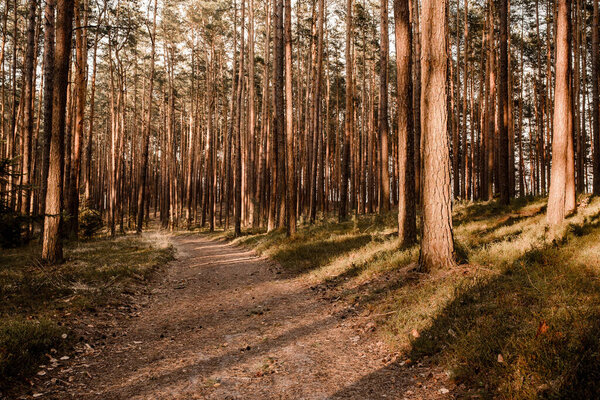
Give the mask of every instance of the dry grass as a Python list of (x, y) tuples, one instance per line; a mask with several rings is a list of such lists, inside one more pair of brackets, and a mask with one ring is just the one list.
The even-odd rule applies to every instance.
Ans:
[(42, 265), (38, 257), (40, 253), (39, 245), (34, 243), (22, 248), (5, 250), (0, 253), (0, 346), (0, 387), (7, 384), (11, 377), (29, 372), (50, 349), (58, 350), (67, 348), (71, 343), (61, 337), (67, 330), (60, 321), (62, 316), (96, 308), (111, 303), (123, 302), (122, 295), (145, 283), (154, 271), (172, 258), (174, 253), (173, 248), (153, 237), (125, 236), (112, 240), (106, 238), (67, 244), (65, 251), (66, 262), (57, 266)]
[[(567, 219), (564, 225), (549, 231), (545, 222), (545, 199), (536, 198), (520, 199), (505, 208), (494, 202), (456, 204), (454, 214), (456, 249), (467, 262), (451, 271), (437, 271), (428, 275), (416, 273), (413, 268), (418, 258), (418, 248), (400, 249), (394, 235), (395, 215), (361, 217), (356, 221), (339, 224), (331, 220), (312, 226), (301, 226), (297, 235), (289, 240), (282, 232), (254, 232), (235, 240), (275, 259), (293, 276), (300, 274), (359, 307), (378, 322), (381, 335), (408, 358), (432, 357), (436, 362), (445, 367), (458, 384), (464, 384), (468, 392), (486, 397), (521, 398), (592, 398), (600, 389), (600, 291), (600, 200), (582, 197), (578, 212)], [(220, 232), (217, 236), (231, 238), (229, 232)]]

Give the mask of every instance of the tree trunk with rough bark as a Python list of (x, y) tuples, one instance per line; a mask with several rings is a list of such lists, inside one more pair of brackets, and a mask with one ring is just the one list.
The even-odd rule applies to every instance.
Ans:
[(398, 112), (398, 228), (399, 242), (404, 246), (410, 245), (416, 241), (416, 218), (414, 180), (414, 166), (413, 161), (414, 155), (412, 97), (412, 30), (410, 20), (410, 10), (408, 0), (394, 0), (395, 38), (397, 74)]
[(42, 245), (42, 260), (52, 264), (62, 261), (63, 256), (62, 249), (62, 242), (60, 236), (61, 214), (61, 206), (63, 194), (62, 178), (64, 147), (65, 121), (69, 63), (70, 59), (74, 0), (57, 0), (56, 34), (56, 48), (54, 60), (54, 67), (52, 104), (52, 132), (50, 144), (50, 157), (45, 209), (45, 220)]
[(421, 86), (422, 90), (421, 107), (422, 142), (423, 160), (423, 192), (422, 197), (423, 223), (419, 264), (422, 271), (452, 267), (454, 263), (453, 257), (454, 249), (451, 210), (450, 158), (447, 133), (447, 108), (446, 103), (447, 93), (446, 12), (446, 0), (423, 0), (421, 19), (422, 34), (421, 63)]
[(556, 54), (555, 67), (556, 75), (554, 91), (555, 96), (554, 107), (554, 129), (552, 143), (552, 156), (551, 177), (547, 213), (547, 220), (550, 225), (555, 225), (561, 223), (569, 212), (574, 210), (574, 166), (569, 167), (573, 160), (573, 141), (572, 110), (571, 103), (572, 99), (570, 45), (571, 0), (558, 0), (556, 28)]

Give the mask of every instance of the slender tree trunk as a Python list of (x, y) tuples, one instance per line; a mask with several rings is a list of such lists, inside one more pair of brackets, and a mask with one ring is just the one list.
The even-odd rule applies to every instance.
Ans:
[[(88, 132), (88, 138), (86, 148), (86, 164), (85, 187), (84, 192), (86, 207), (91, 208), (92, 206), (92, 191), (91, 187), (92, 173), (92, 155), (94, 135), (95, 119), (95, 102), (96, 86), (97, 64), (97, 54), (99, 35), (99, 31), (97, 28), (95, 31), (93, 51), (92, 72), (90, 96), (90, 112)], [(100, 16), (98, 21), (102, 20), (102, 16)], [(101, 13), (104, 14), (105, 8)]]
[(57, 0), (56, 39), (56, 50), (54, 60), (55, 69), (52, 100), (53, 104), (52, 111), (52, 131), (50, 147), (50, 158), (45, 209), (45, 221), (42, 248), (42, 257), (46, 262), (55, 263), (62, 261), (62, 245), (60, 236), (62, 189), (62, 177), (64, 146), (65, 122), (68, 76), (71, 45), (74, 0)]
[(234, 233), (236, 237), (241, 235), (242, 201), (242, 151), (241, 147), (242, 115), (242, 95), (244, 80), (244, 48), (245, 50), (244, 37), (245, 7), (245, 0), (242, 0), (241, 14), (240, 55), (238, 83), (237, 116), (238, 121), (235, 136), (235, 159), (235, 180), (234, 184), (235, 188), (234, 211)]
[(346, 5), (346, 47), (345, 51), (346, 73), (346, 103), (344, 135), (342, 147), (343, 147), (341, 164), (340, 187), (339, 221), (343, 221), (347, 218), (348, 188), (348, 183), (350, 176), (350, 153), (351, 139), (353, 136), (354, 120), (353, 101), (353, 76), (352, 53), (352, 41), (353, 35), (352, 16), (353, 0), (347, 0)]
[(574, 184), (574, 170), (568, 166), (573, 161), (572, 132), (572, 109), (571, 105), (572, 95), (570, 61), (570, 36), (571, 0), (558, 0), (558, 9), (556, 25), (556, 56), (555, 65), (556, 77), (555, 81), (554, 126), (552, 145), (552, 159), (550, 188), (548, 201), (547, 218), (549, 225), (555, 225), (561, 223), (565, 217), (574, 207), (574, 201), (568, 197), (574, 196), (569, 187)]
[(387, 212), (390, 208), (390, 188), (388, 134), (389, 136), (388, 93), (389, 70), (388, 72), (389, 54), (388, 12), (388, 0), (381, 0), (380, 13), (381, 11), (381, 22), (380, 33), (381, 37), (380, 54), (380, 86), (379, 109), (379, 123), (381, 170), (380, 213)]
[(249, 196), (249, 208), (248, 212), (251, 226), (257, 226), (258, 220), (258, 212), (259, 208), (257, 199), (256, 182), (255, 147), (258, 142), (255, 138), (256, 128), (255, 89), (255, 69), (254, 16), (254, 0), (250, 0), (249, 5), (248, 54), (249, 63), (248, 64), (248, 123), (249, 157), (247, 171), (248, 182), (247, 185)]
[(527, 192), (525, 186), (525, 169), (523, 147), (523, 110), (523, 106), (524, 76), (524, 44), (523, 39), (524, 35), (523, 31), (524, 19), (522, 14), (521, 25), (521, 36), (520, 59), (520, 71), (519, 88), (520, 86), (519, 95), (519, 126), (517, 135), (519, 150), (519, 167), (518, 171), (519, 187), (519, 196), (524, 197)]
[(508, 93), (509, 95), (508, 64), (508, 0), (500, 0), (500, 67), (499, 104), (498, 106), (500, 115), (499, 140), (500, 144), (499, 153), (499, 176), (500, 204), (509, 204), (510, 200), (509, 181), (509, 103)]
[[(43, 101), (43, 114), (44, 118), (43, 131), (42, 159), (41, 172), (41, 181), (42, 189), (40, 195), (41, 202), (40, 209), (45, 213), (45, 208), (50, 160), (50, 152), (52, 132), (53, 98), (54, 76), (55, 24), (55, 0), (47, 0), (45, 4), (44, 13), (44, 49), (43, 62), (44, 66), (43, 77), (44, 84)], [(43, 225), (42, 230), (45, 230)]]
[(414, 47), (413, 68), (415, 76), (414, 79), (413, 97), (414, 125), (414, 161), (415, 183), (416, 202), (420, 205), (422, 188), (421, 179), (422, 173), (421, 150), (421, 117), (420, 113), (421, 109), (421, 48), (420, 17), (419, 0), (412, 0), (412, 6), (414, 41)]
[(290, 0), (285, 0), (285, 93), (286, 97), (285, 102), (285, 126), (287, 141), (287, 186), (286, 190), (287, 216), (287, 232), (288, 236), (294, 235), (296, 231), (296, 190), (295, 167), (294, 137), (293, 124), (292, 62), (292, 43), (291, 20), (291, 4)]
[[(470, 158), (468, 153), (467, 132), (468, 99), (468, 77), (469, 55), (469, 24), (468, 20), (469, 8), (469, 0), (465, 0), (464, 9), (464, 41), (463, 78), (463, 96), (462, 113), (463, 117), (462, 126), (462, 149), (461, 180), (461, 192), (464, 199), (469, 199), (469, 193), (471, 188), (470, 175), (472, 172), (469, 168), (470, 164), (469, 162)], [(471, 126), (473, 125), (473, 121), (471, 118)], [(470, 146), (473, 146), (472, 141)]]
[(37, 0), (28, 0), (27, 33), (27, 43), (24, 70), (24, 86), (22, 99), (24, 111), (24, 122), (22, 138), (22, 149), (23, 147), (21, 177), (22, 186), (21, 212), (25, 215), (29, 215), (30, 208), (31, 192), (30, 184), (33, 182), (32, 177), (33, 172), (32, 168), (32, 147), (34, 131), (33, 130), (33, 101), (35, 88), (33, 87), (34, 77), (35, 26), (36, 24), (36, 16)]
[(592, 36), (592, 95), (593, 99), (592, 104), (593, 138), (593, 194), (597, 196), (600, 195), (600, 84), (599, 80), (600, 72), (600, 13), (598, 0), (593, 0), (593, 13)]
[(143, 228), (144, 216), (144, 203), (146, 200), (146, 190), (148, 175), (148, 170), (149, 150), (152, 121), (152, 107), (155, 65), (156, 24), (157, 4), (157, 0), (154, 0), (152, 32), (150, 36), (151, 44), (149, 79), (149, 84), (147, 101), (146, 122), (144, 126), (142, 156), (138, 189), (137, 206), (137, 220), (136, 229), (137, 233), (141, 233)]
[(259, 180), (257, 188), (260, 194), (260, 210), (259, 214), (260, 222), (259, 226), (263, 226), (265, 212), (268, 212), (267, 181), (267, 159), (268, 149), (269, 125), (268, 121), (269, 117), (269, 72), (270, 42), (270, 28), (271, 24), (270, 19), (271, 14), (270, 9), (271, 1), (267, 0), (266, 9), (266, 35), (264, 51), (263, 86), (262, 92), (261, 131), (262, 142), (259, 154), (259, 170), (258, 174)]
[(397, 75), (398, 111), (398, 232), (400, 243), (404, 246), (410, 245), (416, 241), (416, 218), (414, 180), (414, 166), (413, 162), (414, 152), (413, 142), (412, 83), (412, 32), (410, 20), (410, 9), (408, 0), (394, 0), (395, 38)]
[(487, 95), (488, 99), (486, 140), (485, 145), (486, 181), (485, 196), (484, 200), (491, 200), (494, 195), (494, 188), (493, 184), (494, 170), (495, 137), (497, 128), (496, 123), (496, 54), (494, 34), (494, 24), (493, 1), (489, 0), (488, 13), (489, 11), (488, 24), (488, 35), (487, 40), (488, 62), (487, 74), (488, 78), (488, 90)]
[[(69, 235), (77, 239), (79, 227), (79, 189), (81, 162), (81, 154), (84, 126), (87, 90), (87, 4), (82, 5), (80, 0), (75, 0), (75, 8), (74, 12), (75, 16), (76, 52), (75, 89), (76, 96), (73, 144), (73, 150), (70, 177), (71, 186), (67, 190), (69, 198), (69, 208), (68, 213), (70, 217)], [(81, 8), (83, 8), (83, 16), (82, 13)]]

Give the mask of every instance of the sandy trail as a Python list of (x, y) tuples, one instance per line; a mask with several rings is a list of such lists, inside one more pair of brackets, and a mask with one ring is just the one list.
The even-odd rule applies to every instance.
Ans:
[(341, 301), (331, 301), (321, 290), (316, 290), (301, 276), (286, 275), (278, 265), (247, 250), (222, 242), (214, 241), (195, 235), (170, 237), (178, 251), (176, 260), (167, 267), (166, 274), (143, 306), (127, 318), (116, 317), (106, 324), (99, 322), (96, 327), (110, 326), (110, 330), (96, 346), (79, 345), (79, 354), (64, 363), (34, 388), (45, 399), (359, 399), (436, 399), (451, 398), (444, 388), (446, 374), (423, 365), (407, 366), (396, 360), (374, 332), (368, 318), (363, 317), (350, 305)]

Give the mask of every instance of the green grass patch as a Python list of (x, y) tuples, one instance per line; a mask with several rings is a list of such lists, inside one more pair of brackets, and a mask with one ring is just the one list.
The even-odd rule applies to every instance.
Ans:
[[(377, 321), (380, 335), (412, 361), (427, 356), (447, 370), (455, 382), (481, 398), (595, 398), (600, 389), (600, 200), (581, 197), (579, 211), (551, 233), (546, 225), (545, 214), (546, 200), (541, 198), (519, 199), (504, 207), (495, 202), (456, 204), (454, 212), (455, 242), (461, 265), (452, 270), (421, 274), (414, 270), (418, 257), (418, 246), (401, 250), (395, 237), (395, 213), (384, 216), (365, 216), (341, 224), (330, 219), (314, 225), (301, 225), (296, 236), (288, 240), (282, 232), (251, 232), (235, 240), (277, 260), (292, 277), (300, 274), (326, 288), (332, 298), (342, 298)], [(216, 234), (231, 239), (229, 231)]]
[(42, 361), (45, 354), (65, 350), (71, 342), (68, 337), (64, 337), (66, 329), (57, 325), (54, 321), (48, 319), (30, 320), (15, 317), (11, 318), (5, 318), (0, 321), (0, 376), (6, 378), (32, 372), (37, 365)]
[(40, 252), (39, 244), (31, 243), (25, 247), (1, 251), (0, 256), (0, 314), (0, 387), (7, 387), (15, 377), (31, 372), (53, 348), (55, 352), (68, 348), (70, 342), (61, 337), (70, 329), (57, 321), (70, 314), (93, 309), (109, 304), (118, 304), (124, 301), (123, 294), (130, 293), (146, 284), (154, 271), (174, 257), (174, 249), (169, 245), (153, 241), (151, 237), (124, 236), (113, 240), (107, 238), (67, 243), (64, 250), (66, 260), (63, 264), (52, 266), (41, 264), (39, 257)]

